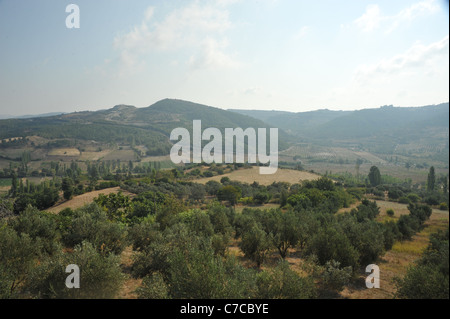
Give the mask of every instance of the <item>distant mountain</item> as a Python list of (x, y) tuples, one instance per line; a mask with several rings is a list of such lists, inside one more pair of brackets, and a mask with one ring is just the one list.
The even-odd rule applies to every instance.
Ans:
[(441, 103), (443, 104), (418, 107), (403, 107), (385, 106), (374, 109), (365, 109), (357, 111), (339, 111), (321, 110), (295, 113), (290, 112), (248, 110), (229, 110), (234, 112), (254, 117), (262, 120), (273, 126), (294, 134), (300, 134), (310, 138), (325, 138), (338, 139), (363, 138), (390, 131), (394, 131), (416, 129), (422, 129), (429, 126), (438, 127), (449, 127), (449, 103)]
[(357, 111), (340, 111), (322, 110), (298, 113), (277, 111), (228, 110), (180, 100), (166, 99), (144, 108), (139, 108), (129, 105), (118, 105), (110, 109), (95, 111), (88, 111), (28, 118), (0, 120), (0, 139), (15, 137), (37, 135), (51, 140), (58, 139), (72, 140), (71, 145), (77, 145), (77, 140), (146, 146), (148, 155), (157, 155), (168, 154), (172, 144), (168, 139), (173, 128), (182, 127), (191, 130), (193, 120), (202, 120), (202, 128), (215, 127), (222, 131), (226, 128), (279, 128), (279, 151), (297, 143), (308, 143), (331, 147), (337, 146), (383, 154), (402, 154), (406, 156), (421, 156), (424, 152), (444, 161), (448, 159), (449, 117), (449, 103), (419, 107), (400, 107), (386, 106), (374, 109), (365, 109)]
[(431, 150), (435, 153), (439, 153), (439, 160), (448, 161), (449, 117), (449, 102), (440, 104), (418, 107), (403, 107), (385, 106), (374, 109), (366, 109), (355, 111), (337, 111), (323, 110), (296, 113), (290, 112), (266, 111), (236, 110), (231, 111), (261, 119), (273, 126), (282, 129), (294, 136), (297, 142), (306, 142), (331, 147), (335, 146), (348, 147), (384, 154), (400, 154), (408, 156), (412, 154), (419, 155), (427, 150)]
[(400, 107), (386, 106), (376, 109), (366, 109), (349, 113), (344, 116), (333, 119), (316, 127), (314, 131), (310, 131), (313, 136), (321, 138), (332, 136), (336, 138), (344, 138), (367, 137), (382, 133), (395, 132), (400, 135), (402, 131), (419, 130), (429, 126), (436, 127), (449, 127), (449, 103), (420, 107)]
[(243, 110), (229, 109), (231, 111), (250, 116), (261, 120), (275, 127), (281, 128), (286, 132), (294, 134), (303, 133), (320, 125), (328, 123), (330, 121), (348, 114), (352, 113), (352, 111), (339, 111), (321, 110), (305, 112), (297, 112), (299, 113), (280, 111), (271, 111), (249, 110)]
[(51, 112), (49, 113), (38, 114), (30, 115), (24, 115), (18, 116), (6, 114), (0, 114), (0, 119), (21, 119), (30, 118), (45, 117), (49, 117), (58, 115), (65, 114), (64, 112)]
[[(0, 138), (36, 135), (53, 139), (59, 138), (89, 140), (120, 143), (133, 143), (146, 145), (152, 155), (168, 154), (171, 146), (169, 139), (170, 133), (174, 128), (181, 127), (191, 130), (194, 120), (201, 120), (202, 128), (215, 127), (222, 131), (226, 128), (271, 128), (268, 124), (260, 120), (244, 115), (213, 107), (180, 100), (166, 99), (144, 108), (138, 108), (128, 105), (118, 105), (110, 109), (95, 111), (76, 112), (47, 117), (24, 119), (16, 119), (0, 120)], [(279, 150), (288, 146), (284, 141), (289, 136), (284, 132), (279, 130)]]

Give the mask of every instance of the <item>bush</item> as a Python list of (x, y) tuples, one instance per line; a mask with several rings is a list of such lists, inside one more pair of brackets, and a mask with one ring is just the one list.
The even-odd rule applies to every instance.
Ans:
[(259, 205), (263, 204), (268, 202), (270, 198), (269, 194), (266, 192), (259, 192), (261, 193), (257, 193), (254, 197), (254, 202)]
[(342, 291), (345, 285), (349, 283), (352, 276), (352, 267), (347, 267), (341, 268), (340, 263), (333, 260), (326, 262), (324, 270), (321, 276), (324, 285), (327, 289), (334, 290), (338, 292)]
[(208, 181), (205, 185), (205, 188), (206, 192), (210, 195), (215, 196), (222, 186), (219, 182), (211, 180), (212, 181)]
[(203, 177), (210, 177), (214, 176), (213, 172), (209, 171), (206, 171), (202, 173)]
[(375, 201), (371, 201), (364, 199), (361, 204), (356, 208), (358, 209), (352, 209), (351, 214), (351, 215), (355, 216), (358, 222), (361, 222), (367, 219), (372, 220), (373, 220), (379, 215), (380, 211), (380, 210)]
[(398, 289), (397, 293), (400, 298), (415, 299), (449, 299), (449, 279), (448, 275), (446, 276), (433, 267), (427, 266), (414, 266), (409, 268), (405, 277), (401, 279), (397, 279), (397, 287)]
[(356, 249), (352, 246), (350, 241), (344, 233), (331, 226), (320, 228), (319, 232), (312, 237), (306, 247), (305, 252), (305, 256), (316, 255), (320, 264), (324, 265), (329, 261), (334, 260), (339, 262), (344, 267), (351, 266), (354, 271), (357, 268), (358, 264), (359, 255)]
[(398, 229), (401, 235), (401, 239), (406, 240), (411, 240), (412, 236), (419, 230), (420, 226), (420, 222), (415, 218), (409, 215), (401, 215), (397, 223)]
[(432, 211), (431, 207), (427, 205), (414, 204), (410, 204), (408, 207), (409, 212), (410, 210), (410, 215), (418, 219), (420, 222), (422, 224), (431, 217)]
[(439, 209), (444, 211), (448, 211), (449, 210), (448, 207), (447, 203), (444, 202), (440, 204)]
[(439, 205), (440, 203), (440, 198), (439, 193), (435, 192), (432, 192), (425, 196), (424, 201), (427, 204), (431, 206), (434, 205)]
[[(84, 242), (74, 248), (74, 253), (60, 253), (52, 257), (47, 258), (37, 267), (33, 271), (27, 283), (27, 290), (31, 292), (36, 298), (55, 298), (84, 299), (88, 298), (101, 299), (110, 299), (115, 297), (121, 288), (125, 276), (121, 272), (119, 257), (112, 254), (105, 256), (96, 251), (93, 245), (88, 242)], [(64, 271), (69, 264), (74, 264), (78, 266), (80, 270), (80, 289), (70, 289), (65, 286), (66, 278), (70, 275)]]
[(397, 223), (392, 221), (390, 221), (383, 224), (384, 226), (384, 230), (383, 234), (384, 240), (384, 248), (386, 251), (391, 250), (396, 240), (401, 239), (401, 234), (398, 227)]
[(93, 244), (97, 251), (104, 253), (109, 253), (120, 254), (128, 243), (127, 240), (127, 235), (126, 226), (118, 223), (109, 221), (106, 213), (95, 204), (91, 204), (76, 211), (68, 230), (63, 236), (62, 241), (68, 246), (73, 247), (80, 244), (84, 241), (88, 241)]
[(241, 265), (232, 257), (224, 258), (219, 256), (215, 256), (211, 248), (190, 247), (186, 249), (175, 249), (169, 257), (170, 261), (168, 281), (168, 285), (171, 297), (178, 299), (184, 299), (188, 298), (199, 299), (226, 299), (231, 298), (236, 299), (251, 298), (254, 290), (254, 272), (245, 268)]
[(256, 225), (249, 230), (249, 231), (244, 233), (242, 236), (241, 242), (239, 246), (244, 253), (246, 257), (251, 259), (252, 261), (256, 262), (258, 269), (266, 257), (268, 252), (271, 247), (271, 242), (269, 237), (266, 232)]
[(403, 196), (403, 192), (400, 190), (396, 188), (393, 188), (388, 191), (388, 195), (389, 199), (398, 199)]
[(58, 234), (57, 231), (56, 216), (45, 212), (41, 212), (34, 208), (28, 207), (15, 218), (9, 220), (9, 225), (20, 234), (28, 234), (32, 240), (40, 240), (43, 246), (43, 252), (50, 254), (54, 253), (57, 248), (57, 238)]
[(393, 217), (395, 213), (393, 209), (387, 209), (386, 213), (389, 217)]
[(410, 201), (412, 203), (416, 203), (420, 201), (420, 197), (416, 194), (415, 193), (411, 193), (407, 195), (407, 197)]
[(261, 272), (257, 278), (257, 294), (256, 298), (267, 299), (309, 299), (318, 297), (312, 278), (308, 277), (302, 277), (289, 268), (289, 263), (285, 261), (280, 261), (276, 267), (271, 270)]
[(41, 247), (40, 239), (34, 240), (26, 233), (18, 234), (15, 230), (8, 226), (0, 224), (0, 299), (12, 298), (16, 298), (23, 282), (27, 280), (30, 273), (40, 255)]
[(142, 282), (142, 286), (137, 289), (137, 292), (139, 299), (169, 299), (169, 289), (162, 276), (161, 273), (158, 272), (151, 275), (145, 277)]

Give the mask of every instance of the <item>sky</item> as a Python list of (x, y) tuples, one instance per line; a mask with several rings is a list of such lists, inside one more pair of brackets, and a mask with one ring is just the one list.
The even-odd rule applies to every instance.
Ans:
[[(106, 109), (122, 103), (144, 108), (164, 98), (180, 99), (226, 109), (279, 110), (301, 112), (320, 109), (349, 110), (380, 107), (384, 105), (405, 106), (419, 106), (449, 102), (449, 6), (446, 0), (406, 0), (386, 1), (344, 0), (172, 0), (168, 1), (118, 0), (0, 0), (0, 114), (21, 115)], [(79, 28), (67, 28), (66, 21), (73, 12), (65, 8), (74, 3), (79, 7)]]

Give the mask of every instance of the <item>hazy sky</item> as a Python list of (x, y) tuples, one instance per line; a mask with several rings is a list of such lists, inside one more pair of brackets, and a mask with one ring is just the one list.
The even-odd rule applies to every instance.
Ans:
[[(0, 114), (22, 115), (61, 111), (66, 112), (103, 109), (122, 103), (144, 108), (163, 98), (175, 98), (223, 108), (305, 111), (324, 108), (346, 110), (378, 107), (382, 105), (413, 106), (436, 104), (449, 101), (449, 14), (448, 1), (440, 0), (391, 1), (335, 0), (177, 0), (156, 1), (132, 0), (0, 0)], [(80, 7), (80, 29), (67, 29), (66, 24), (66, 6), (73, 3)]]

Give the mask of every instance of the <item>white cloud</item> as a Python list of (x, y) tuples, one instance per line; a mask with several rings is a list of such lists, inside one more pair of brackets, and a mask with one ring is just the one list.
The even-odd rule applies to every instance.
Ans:
[(232, 26), (227, 11), (224, 6), (231, 4), (233, 0), (224, 0), (216, 2), (204, 2), (194, 1), (182, 8), (175, 9), (159, 20), (155, 19), (155, 8), (149, 7), (146, 11), (142, 23), (133, 27), (128, 33), (117, 36), (114, 40), (114, 48), (119, 51), (124, 67), (132, 68), (142, 62), (146, 54), (153, 52), (178, 52), (184, 50), (194, 51), (195, 53), (189, 61), (189, 65), (197, 67), (228, 67), (237, 65), (233, 58), (225, 53), (227, 43), (225, 34)]
[(259, 93), (263, 91), (261, 87), (251, 87), (244, 89), (242, 92), (243, 94), (248, 95), (253, 95)]
[(371, 5), (367, 6), (366, 11), (363, 15), (355, 20), (354, 23), (361, 31), (366, 32), (372, 31), (381, 27), (385, 27), (387, 33), (390, 33), (403, 23), (410, 22), (419, 17), (434, 13), (438, 11), (440, 7), (436, 2), (436, 0), (426, 0), (413, 4), (394, 15), (390, 16), (382, 14), (378, 5)]
[(299, 40), (304, 37), (308, 34), (311, 28), (310, 26), (304, 26), (295, 34), (294, 35), (294, 40)]
[(416, 43), (402, 53), (380, 60), (375, 63), (358, 66), (349, 80), (341, 82), (331, 89), (324, 92), (318, 99), (327, 105), (338, 103), (343, 107), (364, 108), (390, 104), (406, 106), (423, 105), (448, 101), (449, 61), (449, 35), (440, 40), (429, 44)]
[[(439, 67), (439, 61), (448, 60), (449, 50), (449, 37), (448, 35), (439, 41), (426, 45), (417, 43), (410, 48), (403, 54), (399, 54), (388, 59), (384, 59), (375, 64), (369, 65), (362, 65), (358, 67), (355, 73), (355, 80), (364, 82), (374, 78), (390, 76), (396, 74), (415, 73), (414, 69), (425, 67), (429, 68)], [(436, 63), (436, 58), (440, 60)]]
[(392, 32), (396, 28), (402, 23), (406, 22), (411, 21), (421, 16), (429, 14), (433, 14), (439, 10), (439, 6), (435, 0), (427, 0), (415, 4), (401, 11), (395, 16), (390, 18), (392, 21), (391, 25), (387, 32)]
[(232, 5), (241, 1), (242, 0), (216, 0), (217, 5), (222, 6), (227, 6)]
[(223, 50), (227, 45), (226, 41), (219, 42), (212, 38), (208, 38), (203, 41), (201, 52), (191, 57), (189, 61), (189, 66), (193, 69), (204, 69), (212, 67), (219, 68), (235, 68), (239, 67), (240, 63), (236, 61), (230, 56), (224, 53)]
[(369, 5), (366, 10), (366, 11), (362, 16), (355, 20), (355, 24), (363, 31), (366, 32), (371, 31), (378, 27), (382, 19), (378, 5)]

